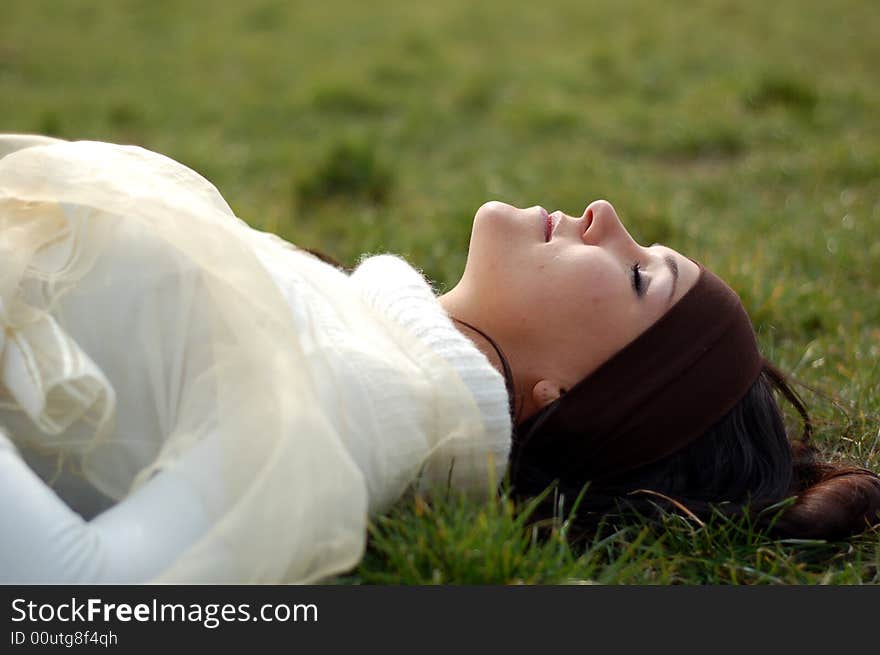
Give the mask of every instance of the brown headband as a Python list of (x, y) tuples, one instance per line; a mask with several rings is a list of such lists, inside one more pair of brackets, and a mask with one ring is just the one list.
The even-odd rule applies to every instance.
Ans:
[(751, 322), (736, 292), (697, 261), (700, 271), (697, 281), (661, 318), (615, 355), (546, 408), (518, 425), (511, 466), (514, 481), (521, 466), (552, 471), (553, 477), (580, 486), (590, 480), (606, 480), (664, 458), (697, 439), (732, 408), (745, 395), (762, 370), (763, 362)]

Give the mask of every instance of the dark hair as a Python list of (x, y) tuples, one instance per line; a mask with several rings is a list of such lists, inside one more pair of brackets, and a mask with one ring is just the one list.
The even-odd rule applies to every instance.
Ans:
[[(806, 408), (781, 371), (766, 361), (761, 374), (739, 403), (698, 439), (664, 459), (595, 486), (587, 486), (573, 521), (582, 529), (594, 528), (605, 514), (628, 509), (654, 518), (664, 511), (680, 511), (703, 520), (715, 510), (734, 516), (749, 514), (756, 522), (779, 536), (802, 538), (840, 538), (858, 533), (880, 522), (880, 477), (865, 468), (825, 463), (811, 442), (811, 425)], [(514, 494), (521, 499), (537, 496), (555, 483), (557, 494), (572, 504), (589, 480), (558, 480), (552, 471), (521, 459), (516, 470), (510, 470)], [(781, 410), (771, 392), (775, 389), (790, 401), (804, 418), (804, 432), (799, 440), (792, 442), (787, 436)], [(541, 516), (558, 509), (545, 502)], [(779, 506), (780, 502), (793, 497), (793, 504)], [(516, 430), (513, 449), (517, 448)]]
[[(540, 519), (559, 512), (557, 498), (567, 499), (570, 507), (577, 500), (577, 514), (571, 519), (577, 528), (571, 534), (581, 534), (598, 525), (604, 515), (632, 509), (638, 515), (656, 518), (664, 511), (681, 511), (699, 519), (706, 518), (715, 510), (730, 516), (750, 515), (757, 524), (780, 536), (799, 538), (838, 538), (853, 535), (880, 523), (880, 477), (864, 468), (826, 463), (811, 442), (812, 425), (805, 404), (789, 385), (783, 372), (765, 360), (760, 375), (742, 399), (698, 439), (664, 459), (592, 486), (591, 481), (558, 479), (558, 472), (518, 454), (520, 424), (514, 428), (510, 475), (514, 497), (526, 501), (556, 487), (553, 496), (548, 495), (535, 514)], [(782, 412), (773, 395), (775, 389), (797, 408), (805, 424), (800, 440), (791, 441), (786, 432)], [(459, 321), (484, 336), (500, 357), (513, 411), (515, 394), (512, 376), (506, 357), (491, 337), (472, 325)], [(786, 506), (783, 501), (792, 497), (794, 501)]]
[(295, 246), (291, 245), (294, 249), (303, 251), (315, 257), (321, 261), (330, 265), (347, 273), (351, 273), (353, 268), (340, 262), (334, 257), (327, 254), (322, 251), (315, 249), (299, 246)]

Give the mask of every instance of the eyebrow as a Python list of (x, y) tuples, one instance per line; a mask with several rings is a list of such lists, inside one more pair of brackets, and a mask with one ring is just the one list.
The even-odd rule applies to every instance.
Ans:
[(673, 278), (672, 286), (670, 292), (667, 302), (667, 304), (670, 304), (675, 294), (678, 280), (678, 266), (673, 256), (667, 254), (663, 257), (665, 262), (669, 268)]

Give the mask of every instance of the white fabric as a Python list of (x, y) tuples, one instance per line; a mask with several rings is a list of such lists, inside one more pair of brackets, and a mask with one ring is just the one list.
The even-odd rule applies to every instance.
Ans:
[[(459, 367), (377, 302), (371, 275), (347, 275), (238, 220), (212, 184), (169, 158), (138, 148), (89, 142), (59, 143), (23, 148), (0, 159), (0, 428), (0, 486), (15, 501), (0, 509), (0, 576), (6, 581), (176, 582), (181, 583), (311, 582), (354, 566), (363, 552), (367, 515), (387, 509), (417, 477), (425, 487), (451, 479), (456, 487), (486, 495), (501, 476), (509, 446), (509, 424), (496, 421), (499, 377), (473, 375), (488, 364), (472, 349), (469, 366)], [(442, 312), (434, 317), (444, 331), (450, 324)], [(16, 148), (0, 138), (0, 153)], [(15, 524), (27, 538), (12, 537)]]
[(63, 140), (58, 139), (41, 135), (29, 134), (0, 134), (0, 158), (15, 151), (39, 145), (48, 145), (63, 142)]
[[(368, 303), (378, 311), (401, 324), (454, 367), (474, 397), (481, 414), (489, 445), (496, 460), (503, 463), (508, 457), (511, 428), (511, 411), (509, 398), (503, 377), (475, 347), (471, 340), (463, 336), (448, 317), (423, 276), (401, 258), (393, 255), (377, 255), (363, 258), (351, 277)], [(475, 476), (472, 481), (481, 483)]]

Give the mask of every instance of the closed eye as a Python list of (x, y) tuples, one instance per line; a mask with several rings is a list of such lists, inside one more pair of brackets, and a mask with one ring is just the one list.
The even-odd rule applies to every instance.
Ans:
[(643, 277), (640, 271), (640, 267), (641, 265), (639, 261), (635, 261), (631, 267), (631, 276), (633, 289), (638, 297), (643, 297), (646, 288), (644, 284)]

